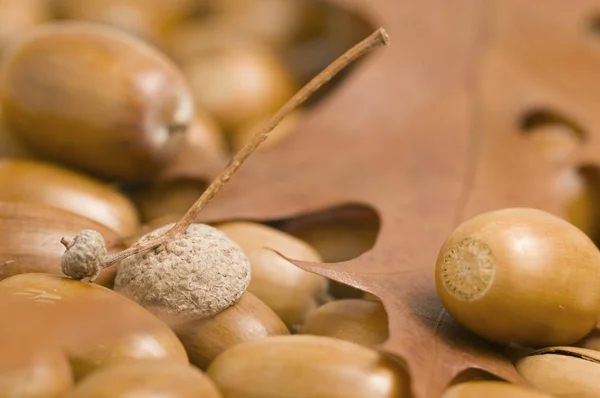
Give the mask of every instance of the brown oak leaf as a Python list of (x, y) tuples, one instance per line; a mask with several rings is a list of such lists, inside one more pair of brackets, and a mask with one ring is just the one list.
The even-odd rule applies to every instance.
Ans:
[[(410, 374), (413, 393), (416, 398), (438, 397), (455, 376), (468, 369), (480, 369), (514, 382), (521, 382), (513, 366), (497, 349), (466, 332), (445, 312), (435, 292), (434, 269), (438, 250), (447, 235), (461, 221), (482, 211), (509, 206), (533, 206), (564, 216), (559, 180), (561, 171), (576, 164), (597, 162), (600, 113), (595, 111), (600, 90), (600, 40), (590, 33), (589, 22), (600, 9), (593, 0), (566, 2), (558, 0), (447, 0), (337, 0), (341, 5), (358, 10), (376, 26), (386, 27), (392, 40), (391, 45), (370, 55), (336, 91), (310, 113), (292, 136), (272, 148), (254, 154), (206, 209), (199, 221), (207, 222), (240, 219), (267, 221), (300, 215), (350, 203), (364, 204), (374, 209), (381, 218), (381, 230), (373, 249), (353, 260), (332, 264), (295, 262), (298, 266), (380, 296), (389, 315), (390, 337), (382, 349), (404, 360)], [(587, 134), (573, 157), (561, 162), (548, 162), (533, 152), (522, 129), (524, 120), (538, 112), (567, 115)]]

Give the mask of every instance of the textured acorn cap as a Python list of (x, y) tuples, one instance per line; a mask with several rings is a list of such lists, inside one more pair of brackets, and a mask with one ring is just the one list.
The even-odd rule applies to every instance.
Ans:
[[(210, 226), (202, 224), (191, 224), (184, 235), (150, 251), (132, 256), (122, 260), (118, 267), (114, 290), (128, 297), (159, 316), (186, 318), (200, 318), (215, 315), (239, 300), (250, 283), (250, 263), (240, 247), (222, 232)], [(160, 236), (175, 224), (169, 224), (143, 236), (139, 241), (145, 241)]]

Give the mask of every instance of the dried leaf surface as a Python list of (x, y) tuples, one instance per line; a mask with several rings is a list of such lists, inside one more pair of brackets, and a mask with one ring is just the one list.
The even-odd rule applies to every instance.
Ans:
[[(371, 55), (346, 82), (303, 122), (292, 137), (275, 147), (255, 154), (202, 214), (200, 222), (245, 219), (264, 221), (294, 216), (348, 203), (367, 204), (379, 212), (382, 230), (372, 251), (345, 263), (327, 264), (296, 262), (301, 267), (376, 294), (382, 299), (390, 318), (390, 338), (383, 348), (404, 360), (411, 374), (413, 391), (416, 398), (437, 397), (454, 377), (466, 369), (479, 368), (511, 381), (521, 382), (511, 363), (489, 345), (464, 331), (449, 317), (438, 300), (434, 283), (434, 267), (438, 250), (447, 235), (462, 220), (485, 210), (510, 206), (533, 206), (563, 215), (559, 183), (560, 171), (577, 163), (596, 162), (599, 145), (600, 113), (594, 112), (600, 92), (600, 38), (590, 34), (589, 22), (600, 9), (594, 0), (576, 2), (516, 0), (503, 1), (339, 0), (345, 6), (356, 7), (376, 25), (388, 29), (393, 44)], [(566, 163), (549, 163), (532, 151), (520, 127), (522, 119), (530, 112), (542, 109), (570, 117), (587, 133), (585, 144)]]

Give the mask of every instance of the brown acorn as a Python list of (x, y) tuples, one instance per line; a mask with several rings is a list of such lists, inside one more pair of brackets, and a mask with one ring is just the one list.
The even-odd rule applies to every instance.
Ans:
[(290, 329), (294, 329), (302, 324), (308, 314), (329, 298), (327, 294), (328, 280), (322, 276), (302, 270), (277, 254), (274, 250), (290, 258), (298, 260), (320, 262), (320, 256), (310, 245), (290, 235), (265, 225), (249, 222), (228, 222), (216, 226), (239, 245), (250, 260), (252, 268), (252, 275), (248, 291), (255, 295), (272, 309), (284, 322)]
[(193, 117), (192, 97), (184, 79), (173, 63), (155, 49), (135, 38), (110, 27), (91, 23), (73, 22), (60, 22), (33, 29), (14, 44), (3, 59), (2, 74), (4, 116), (8, 125), (19, 140), (35, 153), (107, 178), (136, 179), (155, 175), (173, 158), (183, 141), (184, 133)]
[(381, 302), (372, 300), (347, 299), (332, 301), (321, 306), (308, 315), (307, 319), (299, 330), (299, 334), (305, 334), (327, 336), (349, 341), (366, 346), (378, 346), (386, 341), (389, 333), (386, 313)]
[[(10, 203), (0, 202), (0, 261), (7, 261), (0, 269), (0, 280), (16, 274), (31, 273), (46, 273), (61, 274), (61, 257), (65, 250), (64, 246), (60, 242), (62, 237), (73, 237), (80, 231), (84, 229), (92, 229), (100, 232), (109, 246), (109, 252), (114, 252), (123, 248), (119, 245), (114, 245), (110, 242), (117, 242), (121, 238), (114, 231), (100, 224), (76, 214), (59, 209), (32, 203)], [(113, 266), (103, 270), (95, 283), (107, 286), (112, 286), (117, 268)]]
[(245, 34), (267, 43), (272, 46), (281, 47), (288, 46), (294, 42), (317, 34), (324, 26), (324, 7), (318, 1), (306, 0), (302, 1), (284, 0), (262, 0), (258, 1), (238, 0), (219, 0), (211, 3), (211, 11), (222, 17), (228, 18), (231, 24), (237, 25)]
[(197, 11), (202, 1), (194, 0), (89, 0), (82, 1), (78, 0), (60, 0), (60, 13), (63, 18), (99, 22), (113, 26), (156, 44), (161, 44), (170, 33), (174, 29), (182, 22)]
[(221, 398), (221, 395), (212, 381), (204, 374), (192, 366), (164, 360), (142, 360), (134, 362), (107, 366), (93, 373), (77, 385), (73, 391), (64, 398), (112, 398), (145, 397), (186, 398)]
[(108, 186), (85, 175), (48, 163), (30, 160), (6, 159), (0, 161), (0, 184), (3, 188), (0, 192), (0, 201), (35, 203), (55, 207), (89, 218), (110, 228), (123, 237), (127, 237), (135, 233), (139, 225), (138, 214), (132, 202), (126, 197)]
[(66, 355), (57, 348), (53, 348), (30, 342), (17, 341), (18, 336), (11, 336), (3, 332), (0, 347), (0, 392), (2, 397), (36, 398), (61, 398), (73, 387), (73, 379), (69, 362)]
[(43, 23), (51, 18), (51, 13), (46, 0), (2, 0), (0, 3), (0, 53), (5, 50), (10, 43), (24, 34), (29, 30)]
[(218, 355), (237, 344), (247, 341), (275, 335), (285, 335), (289, 334), (287, 327), (269, 307), (249, 292), (245, 292), (240, 300), (215, 316), (186, 322), (172, 327), (186, 349), (191, 362), (202, 369), (207, 369), (210, 364)]
[(209, 47), (192, 58), (186, 61), (182, 68), (189, 81), (197, 104), (205, 110), (228, 132), (234, 131), (250, 121), (264, 118), (274, 112), (294, 94), (296, 85), (277, 54), (268, 47), (256, 42), (253, 46), (245, 44)]
[(20, 338), (19, 342), (25, 345), (30, 338), (33, 342), (43, 342), (46, 346), (62, 348), (68, 355), (75, 378), (79, 380), (102, 366), (133, 361), (141, 359), (166, 359), (187, 365), (188, 361), (184, 348), (171, 330), (163, 323), (143, 308), (113, 291), (99, 285), (82, 282), (56, 275), (30, 273), (13, 276), (0, 282), (0, 301), (19, 310), (3, 312), (3, 320), (6, 326), (4, 333), (10, 334), (14, 338)]
[(258, 397), (281, 398), (331, 397), (408, 398), (408, 375), (405, 371), (374, 350), (349, 342), (328, 337), (301, 335), (268, 337), (239, 344), (228, 350), (215, 359), (207, 371), (225, 398), (251, 398)]

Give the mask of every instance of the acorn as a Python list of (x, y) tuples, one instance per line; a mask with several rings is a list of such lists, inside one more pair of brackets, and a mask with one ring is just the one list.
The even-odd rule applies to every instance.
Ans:
[(513, 208), (487, 212), (465, 221), (450, 234), (440, 249), (435, 272), (437, 291), (446, 309), (460, 324), (482, 337), (501, 344), (515, 344), (533, 347), (573, 343), (584, 337), (595, 327), (600, 311), (600, 288), (593, 282), (600, 278), (600, 253), (592, 241), (581, 231), (565, 220), (540, 210), (525, 208)]
[(34, 157), (16, 138), (5, 123), (1, 108), (0, 109), (0, 158), (29, 158)]
[(3, 188), (0, 192), (0, 201), (35, 203), (54, 207), (71, 212), (90, 219), (104, 225), (123, 237), (133, 235), (139, 226), (138, 214), (132, 202), (125, 196), (106, 185), (87, 176), (49, 163), (30, 160), (14, 159), (0, 160), (0, 184)]
[[(61, 398), (73, 387), (73, 380), (69, 363), (66, 355), (56, 348), (51, 348), (40, 344), (30, 343), (24, 344), (20, 341), (11, 339), (3, 333), (0, 345), (0, 387), (1, 397), (38, 398)], [(9, 336), (15, 338), (16, 336)]]
[(49, 20), (51, 15), (47, 0), (2, 0), (0, 3), (0, 53), (4, 51), (12, 42), (28, 32), (31, 29)]
[(356, 299), (330, 301), (310, 313), (297, 333), (332, 337), (371, 347), (381, 346), (387, 339), (389, 334), (388, 328), (387, 315), (381, 302)]
[(296, 88), (296, 84), (277, 55), (268, 47), (256, 43), (252, 45), (241, 44), (235, 45), (210, 47), (188, 60), (181, 67), (189, 81), (197, 105), (208, 112), (220, 125), (227, 132), (235, 131), (245, 124), (253, 120), (265, 118), (273, 113), (293, 95)]
[(600, 396), (600, 386), (597, 382), (600, 378), (600, 352), (581, 348), (559, 346), (545, 348), (534, 352), (516, 363), (516, 367), (522, 377), (529, 382), (532, 386), (553, 396), (585, 398), (591, 398)]
[(240, 398), (263, 397), (275, 398), (342, 397), (398, 398), (409, 397), (408, 388), (408, 378), (406, 371), (377, 352), (362, 346), (341, 340), (326, 337), (302, 335), (277, 336), (241, 343), (226, 351), (216, 358), (207, 370), (207, 374), (215, 383), (225, 398)]
[[(42, 339), (51, 346), (60, 347), (68, 354), (75, 380), (79, 380), (104, 365), (128, 362), (140, 359), (167, 359), (175, 362), (187, 364), (188, 360), (185, 350), (175, 335), (166, 325), (140, 306), (112, 291), (96, 284), (91, 284), (56, 275), (30, 273), (13, 276), (0, 282), (0, 299), (25, 309), (18, 312), (3, 314), (7, 327), (15, 333), (22, 332), (26, 336), (20, 341), (23, 345), (28, 339)], [(33, 330), (43, 330), (43, 335), (33, 333)]]
[[(0, 202), (0, 261), (7, 261), (0, 269), (0, 280), (17, 274), (28, 273), (48, 273), (61, 274), (61, 258), (65, 248), (60, 244), (62, 237), (71, 237), (77, 234), (80, 230), (91, 229), (98, 231), (103, 237), (109, 246), (108, 252), (113, 253), (123, 248), (118, 242), (120, 238), (114, 231), (103, 225), (73, 213), (35, 203), (10, 203)], [(116, 266), (102, 270), (99, 277), (95, 282), (108, 287), (112, 286), (116, 271)]]
[(289, 262), (273, 251), (274, 250), (292, 259), (306, 261), (321, 262), (321, 257), (312, 247), (288, 234), (267, 226), (250, 222), (228, 222), (215, 226), (239, 245), (249, 259), (252, 267), (252, 276), (248, 290), (271, 308), (284, 322), (290, 329), (294, 329), (303, 323), (307, 315), (321, 304), (329, 299), (327, 292), (328, 280), (321, 276), (303, 270)]
[(17, 137), (28, 149), (41, 156), (110, 179), (140, 179), (155, 175), (172, 159), (180, 147), (187, 129), (193, 118), (193, 106), (191, 94), (182, 75), (172, 62), (152, 47), (137, 39), (110, 27), (98, 24), (78, 22), (58, 22), (34, 29), (14, 43), (3, 59), (2, 70), (2, 103), (7, 124)]
[(286, 335), (290, 333), (285, 325), (270, 308), (249, 292), (245, 292), (239, 301), (214, 316), (186, 322), (171, 326), (186, 349), (190, 362), (202, 369), (207, 369), (211, 362), (224, 351), (242, 342), (278, 335)]
[(142, 360), (129, 363), (112, 365), (101, 368), (81, 381), (71, 393), (64, 398), (114, 398), (145, 397), (194, 398), (218, 398), (222, 397), (212, 381), (205, 375), (197, 369), (189, 365), (163, 360)]
[(458, 384), (451, 387), (442, 395), (442, 398), (479, 398), (483, 397), (490, 398), (551, 398), (551, 396), (531, 388), (515, 385), (500, 381), (487, 381), (472, 381)]
[(60, 13), (62, 18), (97, 22), (107, 24), (143, 39), (158, 45), (163, 44), (167, 37), (178, 25), (198, 11), (202, 2), (197, 0), (88, 0), (84, 1), (76, 0), (60, 0)]
[(229, 19), (231, 23), (237, 25), (244, 33), (275, 47), (286, 47), (298, 41), (316, 35), (323, 28), (324, 8), (318, 1), (272, 0), (249, 1), (245, 0), (219, 0), (211, 3), (211, 11), (218, 15)]

